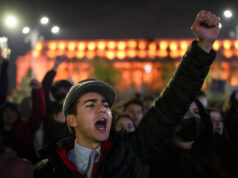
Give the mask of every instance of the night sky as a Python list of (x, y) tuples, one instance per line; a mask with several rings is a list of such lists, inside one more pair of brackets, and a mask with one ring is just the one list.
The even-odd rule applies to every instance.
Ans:
[[(222, 17), (224, 9), (230, 8), (238, 20), (238, 14), (235, 14), (238, 8), (238, 0), (229, 1), (221, 0), (146, 0), (0, 0), (0, 36), (4, 35), (9, 38), (9, 45), (12, 49), (12, 54), (15, 59), (19, 55), (23, 55), (30, 49), (30, 45), (24, 42), (24, 37), (21, 33), (21, 27), (27, 25), (31, 27), (36, 27), (39, 20), (42, 15), (47, 15), (50, 19), (50, 25), (56, 24), (61, 27), (61, 32), (56, 36), (49, 33), (49, 28), (40, 29), (43, 36), (47, 39), (99, 39), (106, 38), (111, 39), (126, 38), (145, 38), (149, 39), (158, 38), (194, 38), (190, 28), (198, 11), (202, 9), (210, 10), (218, 15)], [(8, 12), (13, 12), (20, 18), (19, 28), (15, 30), (7, 30), (3, 25), (3, 17)], [(220, 38), (228, 38), (228, 31), (232, 29), (234, 24), (229, 21), (222, 18), (223, 27), (220, 34)]]

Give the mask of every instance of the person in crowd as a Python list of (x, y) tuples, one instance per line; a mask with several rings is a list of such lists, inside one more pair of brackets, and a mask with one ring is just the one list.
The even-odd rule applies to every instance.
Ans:
[[(41, 123), (45, 118), (46, 116), (46, 109), (43, 88), (42, 90), (41, 83), (34, 79), (32, 79), (30, 83), (30, 84), (32, 88), (32, 94), (31, 98), (32, 102), (32, 106), (31, 113), (29, 118), (22, 118), (18, 109), (13, 109), (15, 104), (11, 104), (10, 103), (11, 107), (7, 107), (9, 106), (8, 102), (2, 110), (1, 119), (3, 126), (3, 131), (8, 134), (7, 135), (8, 136), (4, 138), (11, 143), (7, 144), (7, 145), (12, 147), (18, 154), (21, 157), (26, 158), (34, 163), (38, 160), (33, 142), (34, 142), (35, 134)], [(8, 109), (13, 108), (10, 110)]]
[(126, 114), (122, 114), (120, 115), (116, 118), (114, 122), (114, 126), (113, 127), (116, 132), (123, 131), (125, 131), (127, 133), (134, 132), (135, 130), (135, 126), (133, 121), (130, 117), (130, 116)]
[[(49, 118), (49, 121), (47, 125), (45, 125), (44, 140), (45, 145), (49, 144), (49, 143), (54, 141), (62, 137), (67, 135), (68, 133), (68, 128), (66, 122), (66, 118), (63, 113), (62, 109), (62, 105), (60, 104), (55, 104), (52, 108)], [(49, 122), (53, 122), (54, 123), (49, 123)]]
[(55, 103), (56, 102), (60, 104), (63, 104), (63, 100), (67, 93), (69, 89), (72, 85), (72, 83), (66, 80), (59, 80), (54, 83), (53, 82), (54, 78), (56, 75), (57, 70), (60, 64), (64, 63), (66, 58), (65, 56), (57, 56), (53, 67), (49, 72), (47, 72), (43, 79), (42, 83), (43, 91), (44, 89), (45, 98), (47, 106), (47, 111), (49, 112), (51, 108)]
[[(47, 116), (44, 122), (43, 131), (44, 142), (43, 145), (47, 145), (50, 141), (60, 137), (66, 134), (65, 130), (67, 130), (67, 125), (60, 121), (60, 122), (54, 119), (53, 116), (55, 113), (55, 109), (60, 105), (62, 105), (65, 97), (72, 84), (70, 81), (66, 80), (59, 80), (53, 83), (54, 78), (56, 74), (56, 72), (58, 68), (61, 63), (65, 62), (66, 57), (64, 56), (57, 56), (53, 67), (45, 76), (42, 82), (42, 85), (44, 90), (47, 109)], [(60, 135), (55, 135), (57, 133)], [(60, 113), (59, 116), (61, 115)]]
[(19, 158), (15, 151), (3, 144), (2, 136), (0, 133), (0, 162), (1, 178), (32, 178), (33, 176), (33, 164), (29, 161), (25, 159)]
[[(213, 148), (213, 129), (211, 120), (209, 114), (205, 110), (202, 104), (197, 100), (192, 103), (188, 111), (181, 122), (178, 126), (176, 131), (166, 148), (159, 153), (155, 155), (155, 160), (151, 167), (150, 177), (152, 178), (156, 177), (167, 178), (167, 177), (174, 178), (208, 178), (213, 177), (220, 178), (224, 178), (228, 177), (227, 171), (221, 163), (219, 157), (215, 154), (215, 150)], [(198, 113), (191, 112), (191, 108), (198, 111)]]
[(222, 115), (220, 111), (218, 109), (214, 108), (208, 108), (207, 111), (210, 115), (210, 117), (212, 121), (213, 126), (213, 130), (214, 134), (223, 135), (224, 131), (224, 125)]
[(224, 123), (226, 127), (228, 134), (232, 142), (238, 145), (238, 112), (238, 90), (234, 90), (230, 96), (229, 101), (229, 106), (227, 110), (225, 112), (224, 110), (225, 119), (225, 123)]
[(214, 150), (216, 154), (220, 159), (223, 166), (226, 170), (228, 170), (230, 177), (234, 177), (234, 178), (238, 176), (237, 168), (235, 163), (237, 158), (238, 147), (232, 142), (226, 129), (223, 121), (223, 117), (221, 112), (219, 109), (215, 108), (207, 108), (207, 111), (210, 116), (213, 126), (213, 132), (214, 136), (213, 140), (214, 144)]
[(144, 106), (142, 101), (138, 99), (135, 98), (130, 100), (125, 103), (123, 109), (124, 113), (125, 113), (130, 116), (133, 121), (135, 125), (135, 127), (139, 127), (138, 126), (140, 123), (143, 117), (144, 111)]
[(110, 109), (115, 101), (116, 95), (114, 89), (109, 85), (101, 81), (95, 80), (84, 80), (73, 86), (68, 93), (64, 101), (63, 107), (63, 111), (67, 119), (67, 124), (74, 133), (72, 137), (66, 137), (59, 141), (50, 145), (42, 150), (43, 156), (43, 160), (36, 165), (34, 172), (34, 177), (55, 177), (60, 178), (67, 177), (96, 177), (111, 178), (124, 177), (145, 178), (149, 176), (149, 171), (148, 166), (154, 158), (155, 154), (160, 152), (168, 142), (175, 131), (185, 113), (201, 88), (203, 84), (204, 80), (215, 57), (215, 51), (212, 50), (212, 45), (217, 38), (219, 33), (219, 18), (209, 11), (202, 10), (198, 14), (192, 28), (197, 38), (190, 46), (174, 75), (155, 103), (145, 115), (135, 132), (123, 135), (114, 132), (110, 134), (112, 118)]
[(5, 57), (0, 56), (0, 106), (4, 104), (6, 102), (7, 102), (8, 86), (8, 74), (7, 74), (9, 63), (9, 59), (7, 58), (3, 58)]
[(17, 123), (21, 121), (21, 116), (19, 106), (17, 103), (13, 102), (5, 102), (1, 108), (0, 111), (0, 131), (2, 138), (2, 142), (6, 145), (13, 148), (14, 146), (13, 138), (14, 136), (13, 134), (14, 128), (16, 124)]

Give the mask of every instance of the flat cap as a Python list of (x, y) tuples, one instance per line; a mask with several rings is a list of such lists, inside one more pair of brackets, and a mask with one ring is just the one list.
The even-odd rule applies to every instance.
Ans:
[(116, 94), (114, 90), (111, 86), (104, 82), (94, 79), (87, 79), (89, 80), (84, 80), (78, 83), (71, 87), (65, 98), (63, 105), (63, 112), (65, 116), (67, 116), (69, 111), (69, 110), (76, 101), (83, 95), (89, 92), (95, 92), (100, 94), (105, 98), (108, 103), (110, 108), (111, 108), (116, 98)]

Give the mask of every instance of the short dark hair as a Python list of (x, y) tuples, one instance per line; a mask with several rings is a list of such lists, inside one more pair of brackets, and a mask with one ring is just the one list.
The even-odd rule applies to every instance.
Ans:
[(135, 104), (141, 106), (142, 110), (144, 110), (144, 106), (143, 102), (139, 99), (134, 98), (132, 99), (131, 99), (124, 104), (123, 107), (123, 111), (127, 111), (125, 110), (130, 106), (128, 105)]

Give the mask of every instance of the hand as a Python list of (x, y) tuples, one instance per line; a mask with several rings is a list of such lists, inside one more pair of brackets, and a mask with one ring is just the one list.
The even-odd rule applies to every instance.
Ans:
[(203, 10), (199, 12), (196, 18), (194, 23), (191, 28), (198, 40), (198, 44), (201, 48), (207, 52), (211, 52), (210, 51), (212, 48), (212, 46), (216, 39), (218, 38), (219, 30), (220, 17), (218, 17), (214, 14), (209, 11), (207, 11)]
[(33, 87), (31, 88), (36, 90), (41, 88), (42, 86), (42, 84), (38, 81), (36, 79), (32, 79), (30, 83), (30, 86)]
[(65, 62), (67, 58), (65, 57), (67, 56), (63, 55), (61, 56), (57, 56), (55, 60), (55, 63), (53, 69), (54, 70), (56, 71), (58, 67), (61, 63)]

